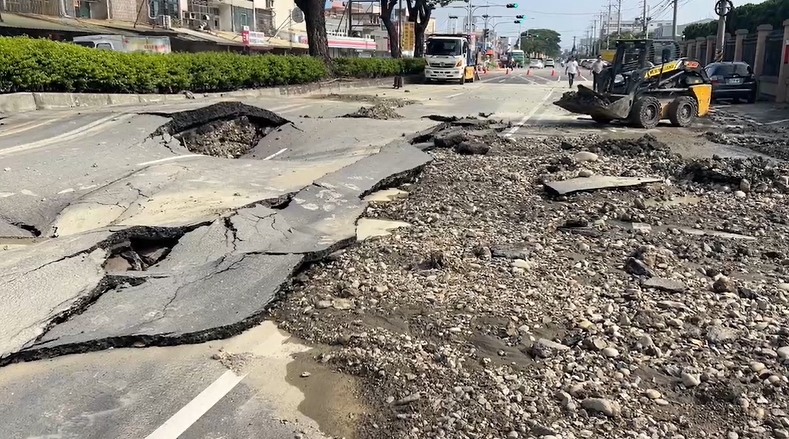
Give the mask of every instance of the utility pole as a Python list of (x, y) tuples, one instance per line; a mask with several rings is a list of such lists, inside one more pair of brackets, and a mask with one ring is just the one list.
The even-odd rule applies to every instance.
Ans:
[(595, 40), (596, 40), (597, 30), (597, 19), (593, 20), (592, 29), (592, 34), (591, 49), (592, 55), (594, 55), (596, 51), (595, 49), (596, 45)]
[(573, 56), (575, 55), (575, 51), (577, 51), (576, 46), (576, 36), (573, 36), (573, 44), (571, 52), (571, 56)]
[(607, 50), (610, 46), (610, 38), (611, 16), (612, 2), (613, 1), (609, 0), (608, 9), (608, 13), (606, 23), (606, 48)]
[(644, 36), (645, 39), (646, 37), (648, 28), (647, 17), (647, 1), (645, 0), (643, 1), (642, 16), (642, 33)]
[(717, 0), (715, 7), (715, 13), (719, 16), (716, 46), (716, 50), (715, 61), (718, 62), (722, 61), (724, 52), (726, 19), (733, 9), (733, 3), (729, 0)]
[(617, 37), (621, 39), (621, 10), (622, 0), (618, 0), (617, 13)]
[(673, 0), (673, 8), (672, 29), (672, 39), (676, 41), (677, 39), (677, 30), (678, 22), (677, 24), (678, 10), (678, 0)]

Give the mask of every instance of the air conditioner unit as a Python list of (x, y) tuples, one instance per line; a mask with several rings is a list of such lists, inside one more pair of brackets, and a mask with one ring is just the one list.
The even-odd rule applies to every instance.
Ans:
[(194, 19), (198, 19), (198, 13), (194, 12), (189, 12), (189, 19), (196, 20)]

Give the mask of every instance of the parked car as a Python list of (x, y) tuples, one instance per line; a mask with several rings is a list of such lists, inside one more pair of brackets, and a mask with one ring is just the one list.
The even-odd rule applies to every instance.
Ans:
[(713, 86), (712, 99), (715, 100), (721, 99), (744, 100), (750, 103), (756, 102), (758, 95), (758, 82), (750, 65), (744, 62), (721, 62), (717, 63), (712, 63), (705, 67), (705, 71), (710, 78)]
[(539, 59), (531, 59), (530, 61), (529, 68), (535, 68), (540, 69), (544, 68), (544, 66), (543, 62)]
[(546, 59), (544, 63), (544, 67), (547, 68), (555, 68), (555, 63), (553, 59)]
[(590, 59), (583, 59), (580, 64), (580, 66), (584, 68), (589, 69), (594, 60)]

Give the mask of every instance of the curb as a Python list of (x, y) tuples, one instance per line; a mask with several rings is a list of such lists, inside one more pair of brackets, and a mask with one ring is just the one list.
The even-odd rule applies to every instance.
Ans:
[[(184, 94), (118, 94), (96, 93), (59, 93), (37, 92), (21, 92), (16, 93), (0, 95), (0, 115), (54, 109), (101, 107), (101, 106), (142, 104), (156, 102), (171, 102), (188, 100)], [(305, 84), (214, 93), (194, 93), (195, 98), (210, 98), (231, 97), (244, 98), (290, 96), (330, 93), (356, 88), (388, 85), (392, 85), (392, 77), (366, 80), (338, 80)]]

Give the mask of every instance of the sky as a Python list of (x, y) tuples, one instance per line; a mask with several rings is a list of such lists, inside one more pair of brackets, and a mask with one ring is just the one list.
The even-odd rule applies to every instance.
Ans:
[[(491, 18), (489, 28), (495, 22), (495, 32), (500, 36), (509, 36), (514, 37), (518, 35), (519, 25), (514, 23), (514, 15), (522, 15), (526, 17), (521, 26), (522, 30), (538, 28), (553, 29), (562, 35), (562, 48), (567, 49), (572, 47), (573, 37), (584, 38), (594, 19), (599, 19), (600, 12), (608, 10), (609, 0), (545, 0), (537, 2), (521, 0), (471, 0), (472, 7), (491, 5), (477, 8), (473, 15), (484, 15), (486, 10), (491, 17), (504, 16), (505, 18)], [(679, 0), (678, 24), (683, 24), (707, 18), (717, 18), (714, 13), (715, 0)], [(433, 14), (437, 23), (437, 32), (448, 32), (449, 15), (460, 15), (457, 26), (461, 29), (463, 17), (468, 11), (462, 8), (467, 4), (460, 1), (454, 3), (450, 3), (448, 7), (436, 9)], [(646, 0), (653, 20), (671, 20), (673, 11), (671, 0)], [(621, 8), (622, 20), (631, 20), (642, 15), (643, 0), (621, 0)], [(518, 9), (508, 9), (503, 6), (508, 2), (518, 3)], [(613, 0), (612, 16), (616, 17), (618, 0)], [(482, 27), (482, 19), (477, 19), (478, 27)], [(748, 3), (760, 3), (765, 0), (756, 0)], [(735, 1), (735, 5), (739, 6), (745, 2)]]

